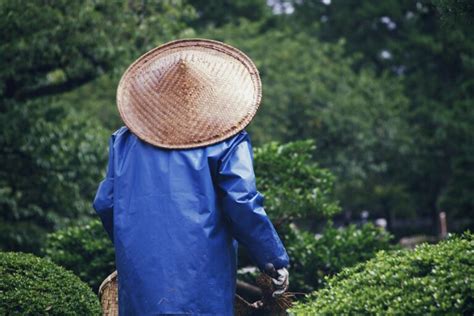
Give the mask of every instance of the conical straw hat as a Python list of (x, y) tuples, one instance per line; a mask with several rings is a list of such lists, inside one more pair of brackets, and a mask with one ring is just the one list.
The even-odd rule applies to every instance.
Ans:
[(117, 92), (117, 105), (121, 116), (126, 126), (141, 139), (156, 146), (167, 148), (191, 148), (208, 145), (221, 141), (239, 132), (251, 121), (257, 110), (261, 99), (261, 83), (257, 69), (249, 57), (234, 47), (217, 41), (202, 39), (185, 39), (170, 42), (151, 50), (140, 57), (126, 70), (120, 81)]

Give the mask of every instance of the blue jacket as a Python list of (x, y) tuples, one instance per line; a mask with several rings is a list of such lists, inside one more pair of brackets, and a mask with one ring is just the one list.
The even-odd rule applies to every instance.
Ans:
[(114, 245), (119, 286), (119, 315), (191, 314), (196, 315), (232, 315), (236, 282), (237, 241), (246, 247), (255, 263), (262, 271), (266, 263), (271, 263), (277, 268), (287, 266), (289, 261), (286, 251), (262, 206), (263, 197), (256, 189), (251, 142), (247, 133), (242, 131), (226, 140), (209, 146), (183, 150), (172, 150), (155, 147), (139, 139), (124, 126), (112, 135), (110, 142), (108, 170), (105, 178), (100, 184), (93, 205)]

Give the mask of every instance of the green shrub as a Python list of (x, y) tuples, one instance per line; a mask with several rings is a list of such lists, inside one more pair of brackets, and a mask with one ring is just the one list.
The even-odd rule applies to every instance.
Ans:
[(269, 215), (277, 224), (281, 222), (288, 222), (296, 218), (327, 218), (340, 212), (340, 207), (334, 196), (334, 177), (331, 172), (318, 166), (311, 157), (315, 150), (314, 141), (308, 140), (306, 141), (298, 141), (281, 144), (274, 142), (269, 143), (255, 149), (254, 153), (255, 161), (255, 171), (257, 179), (257, 187), (265, 196), (265, 208)]
[(474, 308), (474, 234), (468, 231), (461, 236), (451, 236), (446, 240), (434, 245), (425, 243), (418, 246), (413, 250), (379, 251), (375, 258), (350, 268), (345, 269), (340, 273), (328, 279), (328, 286), (310, 295), (307, 302), (297, 304), (291, 311), (296, 315), (336, 314), (403, 315), (473, 315)]
[(31, 254), (10, 252), (0, 252), (0, 315), (100, 315), (101, 309), (97, 296), (74, 274), (56, 265), (48, 260), (37, 257)]
[(96, 292), (101, 283), (115, 268), (114, 248), (103, 228), (102, 223), (98, 220), (93, 220), (86, 225), (75, 227), (71, 227), (48, 234), (45, 247), (42, 252), (54, 262), (72, 271), (91, 287)]
[(375, 256), (376, 252), (380, 250), (387, 250), (395, 248), (389, 242), (394, 238), (390, 233), (381, 228), (377, 227), (371, 223), (366, 224), (359, 228), (355, 225), (350, 225), (344, 228), (335, 228), (330, 220), (327, 226), (321, 235), (317, 238), (311, 233), (293, 228), (289, 232), (285, 237), (288, 252), (292, 262), (291, 269), (292, 277), (291, 286), (294, 290), (303, 291), (310, 291), (322, 287), (325, 282), (325, 276), (337, 273), (346, 267), (350, 267), (360, 262), (365, 261)]
[[(315, 150), (314, 141), (309, 140), (291, 142), (284, 144), (273, 142), (254, 148), (254, 165), (257, 181), (257, 188), (265, 196), (264, 208), (282, 238), (288, 229), (289, 224), (296, 219), (305, 219), (318, 220), (327, 218), (341, 211), (339, 205), (333, 195), (334, 185), (334, 177), (331, 173), (314, 162), (312, 155)], [(243, 267), (253, 264), (244, 248), (239, 248), (239, 266)]]

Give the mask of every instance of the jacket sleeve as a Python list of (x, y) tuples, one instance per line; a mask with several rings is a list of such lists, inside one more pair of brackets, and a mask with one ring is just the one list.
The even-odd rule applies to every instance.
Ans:
[(253, 165), (253, 157), (252, 148), (248, 134), (244, 133), (238, 141), (229, 148), (227, 152), (221, 160), (218, 172), (218, 182), (220, 198), (223, 210), (230, 223), (231, 229), (235, 238), (246, 247), (255, 263), (262, 272), (267, 263), (272, 263), (276, 269), (289, 266), (289, 259), (287, 253), (278, 235), (266, 213), (263, 206), (263, 196), (257, 191)]
[(114, 240), (113, 233), (113, 221), (114, 187), (114, 149), (113, 151), (114, 136), (111, 136), (109, 143), (109, 157), (107, 170), (105, 178), (100, 182), (95, 198), (93, 202), (93, 207), (100, 218), (102, 222), (103, 226), (113, 244)]

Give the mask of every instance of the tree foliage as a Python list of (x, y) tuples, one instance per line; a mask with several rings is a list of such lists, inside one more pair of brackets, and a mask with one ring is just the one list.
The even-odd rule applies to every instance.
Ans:
[(270, 18), (272, 13), (270, 8), (265, 1), (245, 0), (188, 0), (187, 2), (196, 9), (197, 17), (193, 22), (192, 25), (198, 28), (205, 28), (211, 26), (215, 26), (219, 27), (229, 23), (237, 23), (243, 17), (252, 21), (259, 21)]
[[(132, 58), (163, 41), (187, 29), (188, 20), (194, 17), (194, 9), (183, 2), (167, 1), (144, 2), (132, 1), (125, 3), (113, 1), (16, 1), (2, 0), (0, 4), (0, 32), (2, 39), (0, 46), (0, 123), (3, 127), (0, 136), (0, 160), (0, 249), (38, 252), (47, 232), (64, 226), (69, 222), (92, 214), (91, 201), (105, 162), (107, 133), (98, 121), (89, 112), (77, 110), (81, 103), (70, 102), (72, 98), (64, 98), (62, 93), (77, 89), (107, 73), (113, 77), (115, 72), (121, 72)], [(86, 99), (83, 104), (92, 101)]]
[(37, 252), (46, 232), (65, 225), (85, 214), (91, 215), (90, 199), (94, 193), (95, 181), (103, 174), (102, 166), (105, 162), (105, 156), (102, 152), (102, 142), (108, 137), (101, 128), (85, 118), (69, 117), (63, 104), (50, 101), (42, 100), (25, 102), (20, 105), (14, 102), (10, 104), (7, 111), (0, 114), (0, 123), (3, 127), (0, 136), (0, 140), (2, 163), (0, 167), (0, 207), (2, 211), (0, 215), (0, 246), (4, 249), (20, 249)]
[[(1, 23), (0, 28), (2, 40), (0, 51), (2, 56), (0, 77), (1, 87), (0, 95), (6, 98), (24, 99), (57, 93), (63, 91), (72, 89), (98, 76), (101, 72), (111, 68), (114, 62), (114, 48), (108, 36), (108, 31), (101, 15), (92, 1), (81, 3), (77, 1), (57, 1), (52, 5), (45, 5), (41, 2), (21, 1), (1, 1), (0, 6)], [(88, 32), (88, 37), (83, 33)], [(89, 32), (92, 28), (95, 32)]]
[[(378, 73), (388, 73), (392, 77), (398, 78), (403, 85), (403, 94), (410, 100), (405, 119), (413, 145), (403, 165), (395, 165), (398, 187), (416, 203), (411, 207), (421, 215), (431, 214), (435, 230), (439, 210), (446, 210), (451, 221), (457, 217), (471, 218), (474, 207), (473, 195), (466, 192), (472, 188), (472, 156), (474, 132), (472, 104), (474, 97), (473, 78), (474, 64), (472, 54), (474, 43), (472, 36), (474, 9), (471, 1), (436, 0), (410, 1), (389, 0), (380, 2), (339, 1), (297, 1), (293, 2), (295, 13), (286, 20), (298, 29), (303, 29), (325, 42), (337, 42), (343, 37), (347, 43), (346, 55), (358, 54), (361, 58), (352, 66), (356, 69), (372, 68)], [(385, 201), (385, 208), (395, 208), (393, 202)]]
[(180, 1), (130, 1), (126, 3), (117, 1), (70, 1), (62, 0), (49, 3), (42, 1), (20, 1), (2, 0), (0, 4), (0, 32), (2, 39), (0, 46), (1, 66), (0, 78), (1, 96), (23, 100), (29, 98), (55, 94), (76, 88), (96, 78), (106, 72), (116, 69), (120, 72), (139, 54), (146, 51), (186, 30), (189, 22), (195, 15), (193, 8)]

